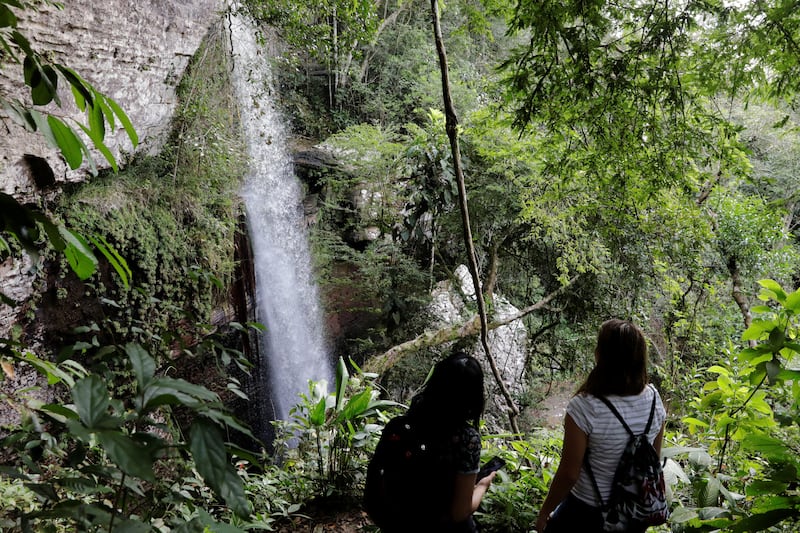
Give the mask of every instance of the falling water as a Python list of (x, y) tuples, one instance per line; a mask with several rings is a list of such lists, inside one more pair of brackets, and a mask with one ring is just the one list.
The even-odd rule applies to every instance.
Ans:
[(266, 384), (271, 404), (262, 406), (259, 415), (268, 419), (288, 419), (290, 408), (298, 402), (298, 394), (308, 392), (308, 381), (330, 380), (331, 369), (322, 324), (322, 315), (313, 274), (303, 215), (301, 187), (295, 175), (286, 143), (285, 127), (279, 112), (275, 109), (268, 57), (257, 42), (255, 28), (239, 16), (231, 16), (231, 39), (234, 65), (233, 75), (250, 162), (250, 166), (242, 193), (246, 208), (253, 251), (256, 286), (257, 320), (266, 326), (260, 346), (263, 369), (257, 379)]

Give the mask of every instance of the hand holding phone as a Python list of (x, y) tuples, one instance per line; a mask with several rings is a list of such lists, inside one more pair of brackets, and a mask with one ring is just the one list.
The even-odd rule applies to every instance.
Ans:
[(480, 469), (476, 477), (476, 481), (480, 480), (488, 475), (492, 472), (496, 471), (503, 467), (506, 463), (506, 461), (499, 457), (493, 457), (484, 464)]

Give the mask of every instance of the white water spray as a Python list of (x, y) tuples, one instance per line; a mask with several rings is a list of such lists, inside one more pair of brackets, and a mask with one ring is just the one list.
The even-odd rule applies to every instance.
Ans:
[(317, 289), (314, 278), (303, 216), (301, 187), (295, 175), (286, 142), (287, 135), (280, 114), (275, 108), (268, 57), (257, 41), (255, 28), (239, 16), (231, 16), (231, 37), (234, 66), (233, 80), (241, 110), (241, 120), (250, 159), (250, 166), (242, 193), (247, 211), (254, 261), (258, 321), (267, 326), (260, 345), (263, 371), (269, 374), (268, 389), (273, 408), (261, 411), (274, 414), (275, 419), (287, 420), (290, 408), (299, 401), (298, 394), (308, 392), (308, 380), (331, 382), (331, 371)]

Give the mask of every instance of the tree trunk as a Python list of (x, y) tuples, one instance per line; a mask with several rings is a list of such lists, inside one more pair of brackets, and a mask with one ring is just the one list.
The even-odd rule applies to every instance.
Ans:
[[(746, 296), (741, 289), (741, 281), (737, 263), (735, 257), (730, 257), (726, 265), (731, 276), (732, 290), (732, 296), (734, 300), (739, 308), (743, 318), (745, 329), (749, 328), (752, 322), (752, 317), (749, 306), (749, 303)], [(757, 343), (751, 340), (749, 345), (753, 346)]]

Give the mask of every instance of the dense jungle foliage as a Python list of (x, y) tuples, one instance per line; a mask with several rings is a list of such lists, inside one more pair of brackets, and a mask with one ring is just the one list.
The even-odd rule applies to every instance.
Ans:
[[(311, 384), (290, 421), (277, 426), (299, 441), (264, 457), (232, 443), (248, 432), (223, 400), (243, 394), (236, 378), (249, 366), (240, 346), (209, 325), (211, 310), (222, 302), (234, 271), (232, 246), (237, 210), (234, 192), (243, 164), (233, 102), (226, 101), (224, 39), (209, 39), (187, 74), (174, 137), (163, 154), (131, 163), (68, 194), (52, 213), (28, 209), (3, 196), (2, 257), (41, 252), (51, 265), (47, 287), (61, 303), (76, 289), (95, 302), (72, 338), (55, 338), (35, 356), (26, 330), (0, 342), (4, 374), (10, 379), (23, 364), (37, 368), (57, 392), (51, 402), (25, 389), (4, 397), (24, 414), (21, 425), (3, 428), (0, 525), (4, 530), (177, 531), (242, 531), (301, 527), (303, 516), (322, 500), (357, 509), (365, 466), (383, 423), (409, 399), (384, 392), (418, 385), (433, 362), (450, 345), (432, 345), (402, 355), (390, 369), (368, 372), (375, 358), (432, 327), (425, 311), (432, 287), (466, 261), (453, 164), (442, 108), (442, 80), (432, 35), (431, 8), (440, 8), (466, 178), (472, 232), (491, 313), (493, 293), (524, 309), (559, 289), (551, 302), (523, 316), (530, 340), (525, 393), (513, 399), (522, 410), (540, 401), (549, 381), (579, 380), (591, 366), (596, 325), (611, 316), (629, 318), (643, 326), (650, 340), (651, 376), (670, 405), (664, 450), (673, 515), (661, 531), (796, 531), (800, 525), (800, 359), (798, 210), (800, 11), (792, 1), (639, 3), (455, 0), (448, 2), (247, 0), (245, 11), (278, 33), (287, 50), (273, 61), (282, 104), (298, 136), (309, 137), (335, 155), (338, 166), (313, 177), (321, 200), (311, 239), (324, 294), (350, 293), (351, 298), (334, 301), (359, 318), (359, 328), (336, 345), (339, 362), (334, 385)], [(509, 461), (476, 516), (485, 531), (529, 531), (558, 461), (560, 432), (542, 428), (539, 420), (524, 417), (522, 433), (485, 431), (483, 452)], [(15, 9), (36, 9), (32, 3), (0, 0), (0, 40), (20, 63), (32, 102), (10, 102), (9, 111), (34, 130), (50, 132), (67, 160), (77, 163), (90, 151), (72, 141), (71, 127), (41, 111), (59, 77), (87, 107), (87, 125), (80, 128), (95, 146), (123, 111), (70, 70), (34, 50), (16, 27)], [(222, 371), (214, 386), (168, 375), (180, 365)], [(27, 310), (32, 323), (47, 303), (45, 298)], [(256, 332), (258, 326), (234, 323), (231, 330)]]

